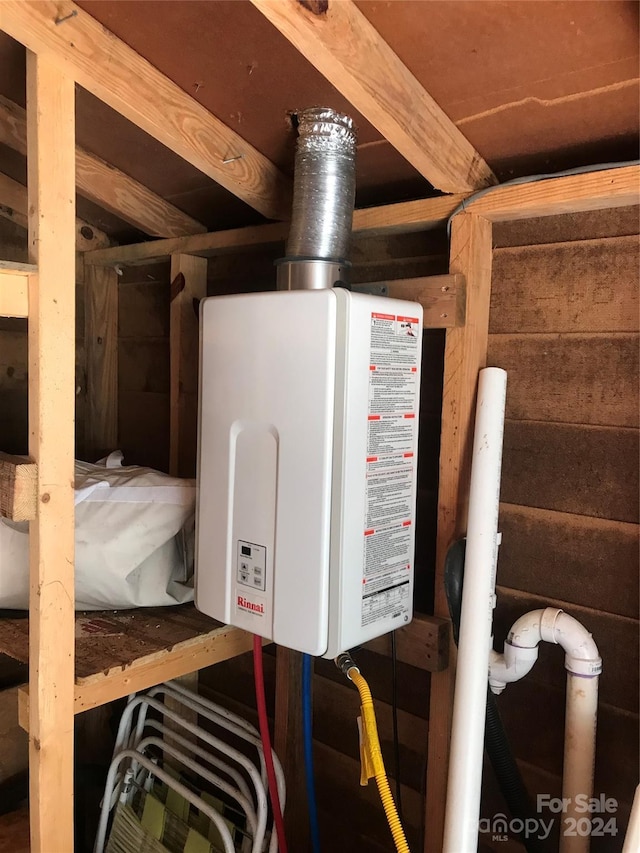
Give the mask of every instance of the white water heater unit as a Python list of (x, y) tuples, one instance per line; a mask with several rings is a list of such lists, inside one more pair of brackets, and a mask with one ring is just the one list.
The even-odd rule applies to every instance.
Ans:
[(330, 657), (408, 623), (412, 616), (418, 423), (423, 309), (419, 304), (335, 289), (272, 292), (207, 298), (201, 304), (201, 355), (196, 572), (196, 606), (206, 614), (296, 650)]

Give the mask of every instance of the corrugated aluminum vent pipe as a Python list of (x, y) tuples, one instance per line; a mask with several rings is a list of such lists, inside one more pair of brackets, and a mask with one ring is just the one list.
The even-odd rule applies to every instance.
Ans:
[(278, 289), (317, 289), (331, 287), (338, 281), (344, 281), (349, 264), (348, 255), (355, 197), (355, 169), (356, 131), (351, 118), (326, 107), (313, 107), (298, 114), (298, 139), (296, 151), (292, 221), (285, 257), (278, 262)]

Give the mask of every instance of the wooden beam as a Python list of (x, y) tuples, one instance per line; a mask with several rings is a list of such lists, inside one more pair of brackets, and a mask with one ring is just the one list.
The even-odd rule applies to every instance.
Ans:
[[(486, 363), (491, 282), (492, 246), (492, 226), (486, 219), (470, 213), (462, 213), (454, 218), (452, 225), (450, 257), (450, 273), (464, 274), (466, 281), (466, 324), (446, 331), (438, 507), (438, 528), (436, 546), (435, 615), (444, 619), (449, 617), (444, 585), (444, 565), (447, 552), (452, 543), (464, 535), (466, 527), (474, 412), (478, 372)], [(450, 731), (455, 675), (455, 648), (451, 639), (450, 668), (432, 675), (431, 683), (427, 777), (426, 824), (430, 829), (425, 838), (425, 853), (441, 853), (442, 848), (447, 782)]]
[[(81, 8), (68, 0), (25, 3), (20, 0), (8, 0), (0, 4), (0, 28), (31, 50), (48, 54), (79, 84), (191, 164), (268, 218), (285, 218), (289, 215), (291, 182), (264, 156), (123, 42), (107, 30)], [(56, 26), (56, 20), (65, 19), (64, 26)]]
[[(161, 261), (174, 254), (185, 254), (210, 257), (286, 241), (289, 230), (288, 224), (266, 224), (210, 233), (177, 239), (152, 241), (136, 244), (114, 247), (108, 250), (98, 250), (87, 255), (86, 262), (98, 265), (110, 265), (121, 264), (125, 266)], [(355, 210), (353, 220), (353, 234), (370, 236), (426, 230), (444, 225), (451, 214), (464, 199), (463, 195), (454, 195)]]
[(0, 452), (0, 516), (15, 521), (30, 521), (36, 517), (37, 466), (26, 457), (14, 456)]
[(28, 293), (28, 276), (22, 271), (13, 269), (5, 263), (0, 268), (0, 317), (8, 317), (27, 318), (29, 306)]
[(74, 419), (75, 395), (75, 244), (74, 83), (49, 56), (39, 56), (27, 51), (28, 184), (29, 188), (29, 249), (31, 262), (37, 264), (38, 274), (29, 277), (29, 454), (37, 465), (37, 517), (30, 525), (30, 622), (29, 626), (30, 744), (30, 796), (31, 850), (36, 853), (54, 850), (74, 850), (73, 801), (74, 736), (73, 719), (74, 688)]
[[(449, 645), (450, 623), (447, 619), (421, 614), (415, 614), (411, 623), (405, 627), (398, 629), (396, 633), (397, 643), (397, 657), (398, 661), (409, 664), (423, 670), (434, 673), (443, 671), (447, 668), (449, 660)], [(364, 649), (386, 655), (390, 655), (390, 643), (388, 635), (384, 635), (365, 644)]]
[(198, 302), (207, 295), (207, 259), (179, 254), (171, 257), (170, 352), (170, 454), (169, 469), (172, 476), (195, 477), (196, 463), (199, 357)]
[(468, 192), (496, 183), (495, 177), (483, 159), (374, 28), (352, 0), (330, 1), (322, 11), (315, 11), (310, 4), (292, 0), (252, 0), (254, 5), (350, 102), (434, 187), (446, 192)]
[[(159, 237), (176, 237), (205, 232), (206, 227), (132, 178), (81, 147), (76, 145), (76, 185), (78, 193), (147, 234)], [(26, 154), (26, 124), (25, 111), (19, 106), (0, 95), (0, 142), (21, 153)], [(0, 202), (5, 205), (9, 203), (0, 196)]]
[(118, 448), (118, 277), (115, 269), (85, 265), (84, 272), (85, 296), (85, 319), (86, 385), (85, 446), (89, 458), (97, 459)]
[(620, 207), (640, 204), (640, 166), (623, 167), (520, 184), (503, 186), (469, 202), (466, 209), (493, 222), (517, 220)]
[[(27, 188), (0, 172), (0, 216), (26, 229), (28, 228), (28, 211)], [(111, 243), (110, 239), (104, 232), (80, 218), (76, 217), (76, 251), (85, 252), (109, 247)]]
[(376, 286), (382, 284), (387, 286), (387, 295), (392, 298), (403, 299), (419, 302), (424, 309), (423, 328), (451, 328), (465, 324), (465, 287), (464, 276), (459, 274), (448, 275), (420, 277), (376, 282)]

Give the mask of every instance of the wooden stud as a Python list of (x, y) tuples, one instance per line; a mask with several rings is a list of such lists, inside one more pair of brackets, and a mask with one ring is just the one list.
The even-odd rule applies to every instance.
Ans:
[[(9, 0), (0, 4), (0, 28), (30, 49), (51, 55), (76, 82), (212, 179), (269, 218), (285, 218), (289, 215), (291, 183), (266, 157), (210, 113), (195, 100), (73, 2), (50, 0), (36, 3)], [(65, 26), (56, 26), (56, 19), (65, 18)]]
[[(468, 492), (473, 431), (473, 418), (478, 372), (486, 363), (491, 282), (492, 242), (492, 226), (486, 219), (470, 213), (463, 213), (453, 219), (450, 254), (450, 272), (464, 274), (466, 281), (466, 325), (446, 331), (438, 509), (438, 528), (436, 548), (435, 615), (445, 619), (449, 616), (443, 581), (445, 557), (451, 544), (464, 535), (466, 529)], [(431, 684), (427, 787), (425, 853), (440, 853), (442, 847), (447, 780), (451, 714), (455, 676), (455, 648), (451, 639), (450, 668), (432, 675)]]
[(106, 455), (117, 448), (118, 432), (118, 278), (115, 269), (85, 265), (85, 337), (87, 392), (85, 422), (85, 452), (94, 460)]
[(0, 516), (15, 521), (29, 521), (35, 519), (36, 512), (37, 466), (26, 457), (14, 456), (0, 452)]
[(194, 477), (196, 466), (199, 354), (198, 304), (207, 294), (207, 259), (185, 255), (173, 255), (171, 259), (170, 357), (170, 473), (175, 476)]
[[(143, 232), (157, 237), (177, 237), (206, 231), (206, 227), (129, 176), (80, 147), (76, 145), (76, 184), (79, 194), (118, 216)], [(22, 108), (0, 95), (0, 141), (22, 154), (26, 154), (26, 117)], [(4, 176), (0, 176), (0, 203), (19, 209), (17, 203), (4, 200), (3, 196), (8, 190)], [(87, 248), (99, 248), (98, 244)]]
[(288, 843), (291, 850), (309, 850), (309, 832), (305, 788), (304, 766), (301, 757), (303, 753), (303, 725), (301, 699), (302, 693), (302, 654), (298, 652), (278, 646), (276, 652), (276, 686), (274, 728), (274, 749), (282, 764), (285, 777), (287, 781), (287, 805), (285, 813), (285, 823)]
[(483, 159), (393, 51), (352, 0), (333, 1), (319, 15), (297, 0), (251, 0), (256, 7), (350, 102), (434, 187), (446, 192), (472, 191), (496, 183), (495, 177)]
[(74, 83), (49, 56), (38, 56), (27, 50), (27, 101), (29, 213), (29, 253), (39, 272), (29, 278), (29, 453), (37, 465), (37, 519), (30, 523), (30, 606), (29, 669), (31, 706), (29, 715), (31, 851), (73, 851), (73, 775), (74, 581), (74, 435), (75, 379), (75, 252)]
[(505, 185), (470, 202), (466, 209), (493, 222), (508, 221), (636, 205), (640, 203), (640, 165), (623, 167), (514, 185)]

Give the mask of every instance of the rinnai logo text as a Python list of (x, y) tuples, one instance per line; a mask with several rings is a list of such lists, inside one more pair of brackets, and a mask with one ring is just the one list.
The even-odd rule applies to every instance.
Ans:
[(240, 608), (250, 612), (262, 615), (264, 614), (264, 606), (265, 605), (251, 602), (246, 598), (242, 596), (237, 596), (237, 606)]

